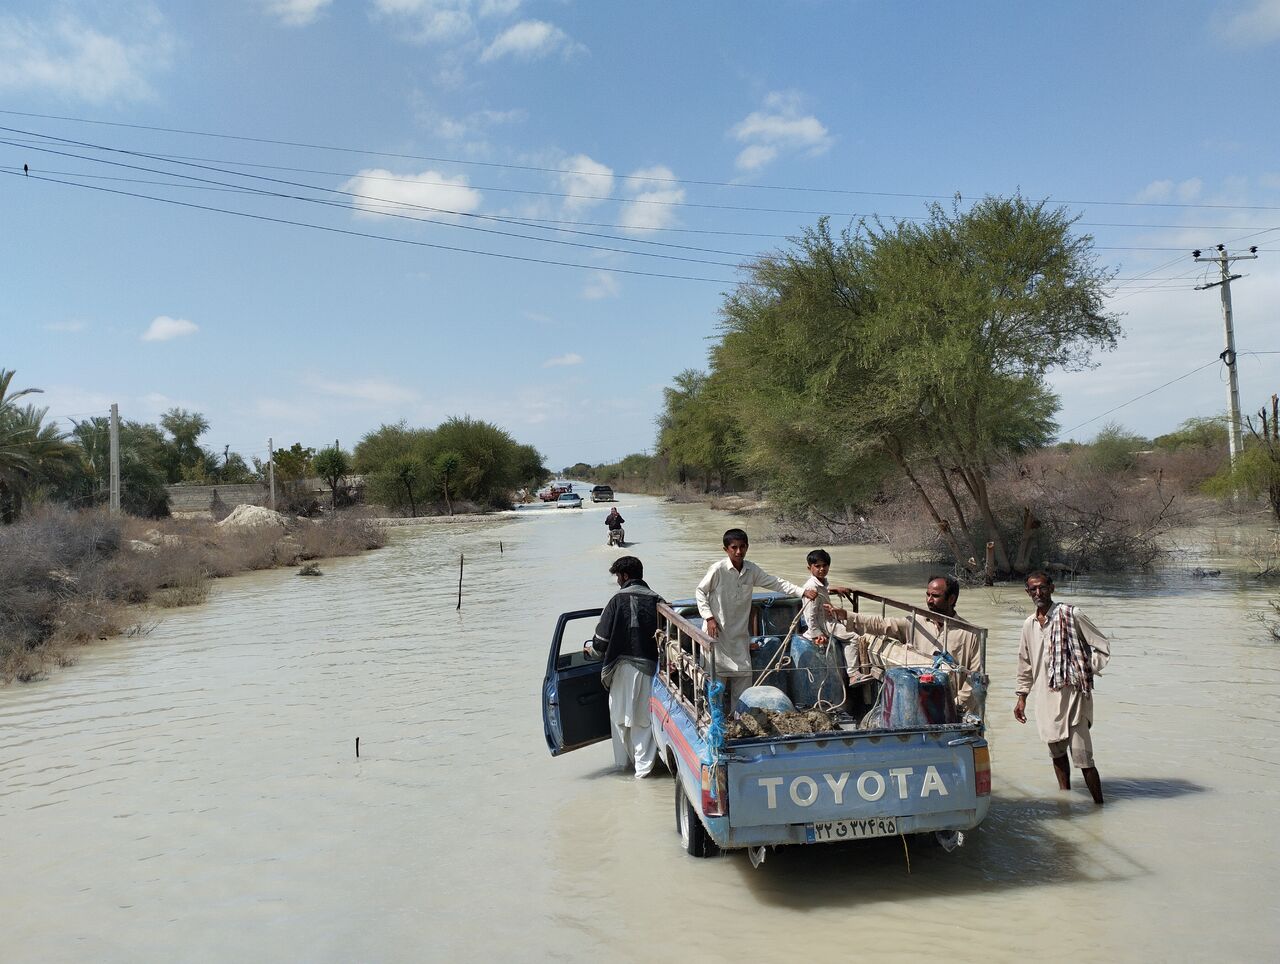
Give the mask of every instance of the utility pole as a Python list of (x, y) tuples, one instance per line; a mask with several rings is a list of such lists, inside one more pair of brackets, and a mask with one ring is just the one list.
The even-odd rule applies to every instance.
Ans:
[(1234, 467), (1242, 450), (1240, 403), (1237, 357), (1234, 334), (1230, 282), (1243, 276), (1231, 273), (1230, 266), (1233, 261), (1257, 259), (1257, 246), (1250, 247), (1248, 255), (1230, 256), (1222, 243), (1215, 247), (1218, 253), (1215, 257), (1202, 257), (1200, 250), (1192, 251), (1195, 261), (1218, 263), (1222, 277), (1218, 281), (1197, 286), (1195, 290), (1206, 290), (1220, 285), (1226, 342), (1226, 346), (1220, 357), (1227, 366), (1229, 378), (1228, 390), (1229, 410), (1229, 422), (1228, 426), (1230, 463)]
[(270, 497), (270, 508), (274, 511), (276, 507), (274, 471), (274, 455), (273, 440), (269, 436), (268, 443), (269, 458), (268, 465), (268, 470)]
[(119, 431), (118, 403), (112, 403), (110, 409), (109, 438), (109, 472), (110, 476), (109, 491), (109, 510), (111, 514), (118, 515), (121, 510)]

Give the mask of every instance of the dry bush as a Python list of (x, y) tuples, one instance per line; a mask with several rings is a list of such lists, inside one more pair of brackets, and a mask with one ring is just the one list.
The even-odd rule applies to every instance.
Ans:
[(385, 545), (387, 537), (384, 529), (359, 518), (351, 518), (341, 515), (324, 518), (316, 522), (298, 524), (290, 533), (290, 541), (298, 547), (298, 554), (295, 560), (284, 564), (318, 558), (352, 555)]

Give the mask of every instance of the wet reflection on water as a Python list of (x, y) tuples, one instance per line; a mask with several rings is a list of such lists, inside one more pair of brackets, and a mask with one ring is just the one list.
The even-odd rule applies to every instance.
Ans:
[[(1082, 605), (1114, 639), (1115, 659), (1099, 684), (1095, 744), (1109, 802), (1098, 812), (1083, 789), (1060, 795), (1033, 726), (1019, 727), (1010, 716), (1018, 628), (1030, 607), (1017, 586), (964, 592), (960, 613), (991, 628), (991, 734), (995, 798), (989, 819), (956, 854), (930, 850), (889, 840), (774, 851), (757, 871), (740, 855), (698, 862), (678, 849), (669, 777), (637, 782), (612, 772), (606, 744), (552, 760), (545, 752), (537, 699), (551, 630), (560, 611), (600, 605), (612, 591), (602, 505), (578, 510), (535, 509), (480, 522), (436, 523), (395, 531), (391, 547), (363, 558), (322, 563), (323, 579), (268, 572), (219, 583), (206, 607), (171, 613), (149, 638), (100, 644), (47, 682), (0, 690), (0, 907), (5, 908), (0, 958), (18, 961), (287, 959), (291, 960), (554, 959), (685, 960), (935, 954), (952, 959), (1275, 959), (1280, 943), (1273, 912), (1280, 838), (1272, 821), (1280, 791), (1277, 729), (1280, 651), (1240, 615), (1267, 597), (1237, 566), (1208, 581), (1185, 574), (1082, 581), (1058, 594)], [(720, 531), (737, 520), (722, 513), (624, 496), (620, 506), (651, 585), (671, 598), (687, 595), (719, 550)], [(927, 568), (897, 564), (880, 548), (836, 548), (831, 579), (910, 599), (920, 598)], [(750, 558), (798, 582), (807, 547), (756, 543)], [(459, 553), (465, 553), (463, 608), (456, 611)]]

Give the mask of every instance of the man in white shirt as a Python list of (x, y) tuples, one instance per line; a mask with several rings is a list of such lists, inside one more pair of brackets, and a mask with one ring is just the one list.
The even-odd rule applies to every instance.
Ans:
[(1094, 801), (1100, 805), (1104, 802), (1099, 774), (1094, 762), (1091, 735), (1093, 716), (1093, 682), (1110, 660), (1110, 645), (1106, 636), (1076, 607), (1053, 602), (1054, 585), (1047, 573), (1036, 571), (1026, 577), (1026, 590), (1036, 607), (1036, 612), (1025, 621), (1020, 640), (1014, 717), (1025, 725), (1027, 697), (1031, 696), (1040, 738), (1048, 745), (1060, 789), (1070, 789), (1070, 762), (1079, 768)]
[(723, 543), (726, 558), (712, 565), (698, 586), (695, 594), (699, 614), (703, 618), (705, 631), (714, 641), (717, 674), (724, 679), (727, 690), (728, 708), (732, 711), (741, 695), (752, 683), (749, 624), (753, 589), (760, 588), (812, 600), (819, 595), (815, 589), (806, 589), (769, 574), (745, 559), (749, 544), (746, 532), (738, 527), (724, 532)]

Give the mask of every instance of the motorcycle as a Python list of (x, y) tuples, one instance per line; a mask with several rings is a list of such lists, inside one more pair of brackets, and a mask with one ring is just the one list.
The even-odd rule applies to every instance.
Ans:
[(607, 545), (611, 547), (615, 545), (621, 547), (625, 547), (625, 536), (623, 527), (611, 528), (608, 531)]

